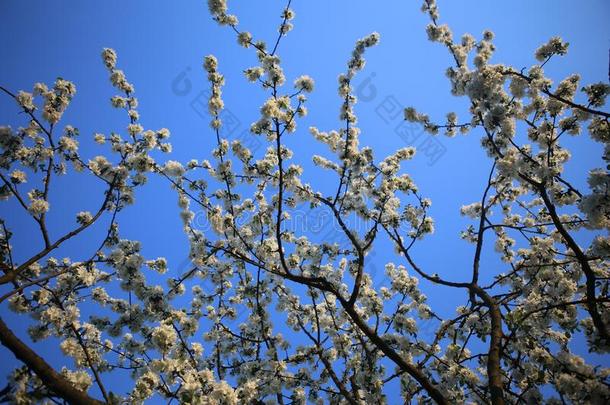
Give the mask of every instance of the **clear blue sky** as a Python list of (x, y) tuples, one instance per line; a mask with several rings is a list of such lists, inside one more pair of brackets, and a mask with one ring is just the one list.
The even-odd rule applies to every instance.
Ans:
[[(247, 83), (241, 72), (256, 63), (254, 52), (239, 47), (231, 30), (218, 27), (209, 17), (205, 1), (119, 1), (91, 2), (68, 0), (58, 2), (5, 0), (0, 3), (0, 41), (3, 59), (0, 69), (0, 84), (12, 90), (29, 90), (35, 81), (52, 82), (58, 75), (76, 83), (77, 94), (62, 122), (80, 128), (82, 149), (87, 157), (98, 155), (91, 139), (94, 132), (125, 131), (125, 112), (113, 110), (108, 100), (114, 94), (99, 56), (103, 46), (115, 48), (119, 56), (118, 64), (136, 88), (142, 124), (148, 129), (169, 128), (174, 149), (172, 160), (207, 159), (215, 141), (207, 121), (194, 106), (201, 91), (209, 87), (201, 68), (202, 57), (210, 53), (218, 56), (220, 72), (225, 73), (224, 104), (240, 121), (239, 134), (257, 118), (259, 103), (265, 97), (258, 87)], [(381, 35), (381, 43), (366, 54), (367, 66), (355, 83), (369, 78), (375, 93), (367, 86), (362, 95), (375, 95), (357, 105), (362, 145), (372, 146), (380, 159), (406, 144), (394, 131), (401, 118), (379, 116), (380, 104), (388, 98), (404, 106), (413, 106), (439, 120), (451, 109), (464, 116), (468, 100), (451, 97), (444, 71), (452, 62), (444, 47), (429, 42), (424, 30), (428, 18), (419, 11), (421, 1), (297, 1), (292, 1), (296, 16), (294, 30), (283, 40), (279, 52), (289, 81), (302, 74), (308, 74), (316, 80), (316, 91), (310, 96), (308, 117), (299, 122), (299, 131), (291, 138), (296, 160), (305, 166), (305, 180), (326, 181), (309, 163), (312, 154), (326, 152), (309, 136), (307, 128), (313, 124), (323, 131), (338, 128), (339, 99), (336, 93), (336, 76), (343, 71), (355, 40), (377, 30)], [(441, 21), (450, 24), (456, 37), (468, 31), (479, 38), (485, 28), (495, 31), (497, 51), (492, 61), (524, 68), (534, 63), (533, 51), (552, 36), (560, 35), (571, 44), (568, 56), (550, 63), (546, 69), (556, 81), (575, 71), (582, 75), (582, 84), (608, 80), (608, 51), (610, 43), (610, 3), (604, 0), (578, 1), (439, 1)], [(459, 206), (479, 200), (490, 165), (479, 146), (480, 135), (476, 131), (465, 137), (437, 138), (446, 152), (431, 166), (426, 156), (418, 156), (405, 166), (425, 196), (432, 198), (437, 233), (420, 244), (414, 255), (427, 270), (458, 278), (467, 273), (473, 252), (472, 247), (459, 239), (459, 232), (469, 221), (459, 217)], [(188, 249), (176, 206), (176, 195), (164, 181), (152, 179), (148, 185), (138, 191), (136, 205), (123, 211), (120, 220), (123, 237), (141, 240), (147, 257), (166, 256), (174, 272), (182, 270)], [(57, 182), (51, 197), (52, 208), (49, 217), (53, 235), (73, 225), (75, 212), (95, 208), (100, 190), (83, 175)], [(284, 1), (229, 1), (230, 10), (239, 16), (241, 27), (266, 40), (274, 39)], [(586, 170), (599, 162), (600, 147), (582, 136), (572, 141), (575, 149), (567, 174), (578, 185), (585, 185)], [(21, 258), (38, 249), (39, 240), (30, 241), (32, 224), (16, 212), (13, 202), (0, 204), (0, 213), (16, 231), (14, 245)], [(446, 297), (447, 290), (433, 290), (424, 285), (434, 309), (448, 313), (465, 300), (464, 296)], [(16, 127), (25, 123), (11, 100), (0, 96), (0, 124)], [(99, 227), (60, 252), (66, 256), (99, 238)], [(376, 269), (382, 282), (383, 262), (392, 256), (391, 249), (381, 246), (375, 249)], [(64, 361), (50, 344), (40, 346), (57, 367)], [(13, 357), (1, 347), (0, 356), (9, 358), (0, 367), (1, 379), (9, 370)], [(17, 325), (17, 318), (1, 309), (12, 325)]]

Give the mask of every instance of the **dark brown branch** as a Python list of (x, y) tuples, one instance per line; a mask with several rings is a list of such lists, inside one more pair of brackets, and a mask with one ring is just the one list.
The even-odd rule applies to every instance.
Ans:
[[(606, 118), (606, 119), (610, 118), (610, 113), (602, 111), (592, 109), (586, 106), (575, 103), (569, 100), (555, 94), (545, 88), (541, 88), (540, 91), (549, 97), (561, 102), (571, 107), (594, 115), (598, 115)], [(511, 69), (510, 69), (503, 72), (504, 75), (512, 75), (517, 76), (525, 80), (529, 83), (533, 80), (528, 76), (524, 74)]]
[(86, 395), (88, 394), (77, 389), (67, 380), (62, 375), (58, 373), (41, 357), (37, 354), (14, 334), (8, 327), (0, 317), (0, 343), (6, 347), (21, 361), (34, 371), (39, 378), (44, 382), (45, 386), (71, 404), (96, 405), (105, 403)]

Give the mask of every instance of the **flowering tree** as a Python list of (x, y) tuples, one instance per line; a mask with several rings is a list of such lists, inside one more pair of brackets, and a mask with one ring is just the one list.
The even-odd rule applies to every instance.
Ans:
[[(294, 18), (290, 0), (282, 13), (277, 39), (269, 45), (241, 28), (223, 0), (207, 1), (213, 20), (235, 32), (240, 45), (257, 54), (259, 64), (245, 71), (246, 77), (269, 94), (250, 133), (267, 141), (269, 147), (258, 157), (238, 140), (231, 142), (221, 136), (224, 80), (215, 57), (207, 56), (203, 64), (211, 87), (209, 109), (217, 143), (210, 160), (159, 163), (159, 153), (169, 153), (168, 129), (148, 130), (139, 123), (138, 102), (113, 50), (104, 48), (102, 57), (116, 91), (111, 104), (127, 113), (127, 133), (94, 136), (107, 156), (85, 157), (79, 151), (77, 128), (59, 123), (76, 90), (72, 83), (59, 78), (51, 87), (37, 82), (32, 93), (0, 89), (20, 105), (28, 123), (16, 130), (0, 127), (0, 195), (15, 200), (37, 225), (42, 248), (28, 257), (14, 257), (10, 217), (1, 220), (0, 259), (0, 301), (30, 320), (27, 332), (33, 342), (52, 337), (59, 338), (62, 353), (73, 360), (73, 367), (56, 370), (0, 318), (0, 341), (24, 365), (13, 371), (2, 396), (14, 403), (139, 403), (151, 398), (188, 403), (383, 403), (387, 402), (488, 403), (608, 403), (610, 396), (609, 370), (574, 353), (573, 339), (585, 341), (589, 351), (604, 354), (610, 349), (609, 238), (598, 231), (610, 228), (610, 174), (603, 167), (589, 171), (589, 190), (578, 190), (561, 171), (571, 153), (561, 146), (562, 137), (579, 135), (582, 130), (603, 146), (603, 160), (610, 161), (610, 114), (602, 110), (610, 86), (600, 83), (580, 87), (578, 74), (553, 85), (542, 69), (555, 56), (567, 53), (568, 44), (555, 37), (536, 51), (537, 64), (526, 70), (488, 62), (494, 50), (492, 32), (485, 32), (481, 41), (467, 34), (455, 42), (447, 25), (440, 25), (435, 0), (425, 0), (422, 9), (430, 17), (427, 35), (447, 48), (454, 64), (447, 71), (453, 95), (469, 98), (471, 115), (461, 123), (453, 112), (440, 124), (412, 108), (405, 109), (405, 119), (420, 123), (430, 134), (476, 131), (489, 158), (489, 176), (479, 201), (461, 208), (474, 221), (461, 235), (475, 247), (466, 279), (447, 279), (418, 264), (411, 248), (434, 229), (428, 210), (431, 204), (400, 166), (417, 152), (408, 146), (379, 161), (369, 147), (360, 147), (351, 82), (364, 65), (363, 54), (380, 40), (376, 32), (358, 41), (338, 84), (342, 128), (325, 132), (310, 127), (311, 139), (327, 147), (326, 157), (313, 156), (314, 163), (335, 176), (332, 193), (301, 182), (302, 168), (291, 162), (293, 154), (284, 141), (295, 133), (314, 83), (309, 76), (300, 76), (288, 87), (277, 51)], [(190, 270), (179, 277), (162, 276), (168, 268), (165, 258), (146, 260), (137, 241), (121, 239), (118, 226), (121, 210), (134, 202), (133, 193), (152, 176), (161, 176), (175, 190), (186, 235), (190, 242)], [(71, 170), (87, 173), (104, 187), (97, 211), (78, 213), (73, 229), (57, 238), (47, 227), (51, 181)], [(314, 240), (290, 227), (292, 213), (304, 209), (326, 211), (334, 218), (349, 245)], [(54, 257), (56, 250), (104, 218), (109, 220), (105, 235), (89, 252), (75, 252), (76, 261)], [(421, 279), (465, 297), (454, 317), (440, 317), (417, 285)], [(375, 289), (367, 269), (369, 251), (378, 243), (393, 243), (396, 253), (395, 261), (385, 264), (386, 284)], [(129, 393), (113, 389), (105, 376), (126, 371), (135, 380)], [(502, 269), (480, 267), (482, 251), (492, 241), (503, 264)], [(205, 212), (210, 228), (200, 229), (194, 219), (196, 209)], [(431, 339), (420, 332), (422, 325), (435, 327)], [(296, 345), (287, 337), (295, 332), (303, 338)], [(246, 310), (247, 316), (239, 325), (231, 321)], [(587, 235), (593, 242), (583, 247), (580, 235)], [(146, 267), (161, 275), (148, 278)], [(165, 287), (152, 283), (164, 277)]]

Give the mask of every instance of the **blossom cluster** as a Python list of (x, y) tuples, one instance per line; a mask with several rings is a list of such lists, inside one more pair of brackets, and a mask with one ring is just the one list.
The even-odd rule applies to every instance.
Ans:
[[(441, 24), (436, 0), (424, 0), (422, 9), (430, 18), (427, 37), (448, 49), (453, 66), (446, 71), (453, 95), (466, 98), (470, 106), (464, 122), (452, 111), (439, 122), (409, 106), (404, 112), (405, 120), (420, 123), (431, 135), (443, 130), (449, 136), (476, 130), (491, 164), (481, 197), (459, 210), (467, 224), (460, 237), (474, 246), (466, 278), (455, 262), (435, 270), (419, 263), (419, 243), (435, 231), (431, 205), (407, 170), (415, 164), (416, 148), (406, 146), (380, 158), (364, 143), (368, 136), (357, 127), (353, 79), (365, 66), (365, 53), (380, 40), (376, 32), (357, 41), (338, 82), (340, 128), (324, 130), (309, 126), (310, 140), (322, 148), (313, 158), (315, 174), (324, 173), (325, 184), (309, 184), (287, 137), (303, 142), (300, 122), (306, 114), (307, 94), (315, 90), (311, 76), (286, 77), (279, 52), (296, 16), (289, 3), (282, 11), (273, 47), (238, 28), (238, 19), (229, 13), (226, 0), (207, 1), (213, 20), (235, 32), (238, 43), (254, 53), (259, 63), (243, 72), (265, 95), (249, 135), (267, 146), (255, 151), (245, 139), (226, 140), (221, 129), (223, 75), (213, 54), (204, 58), (203, 67), (211, 87), (208, 109), (215, 146), (209, 159), (156, 161), (159, 153), (171, 153), (168, 129), (147, 130), (140, 119), (135, 89), (119, 66), (116, 52), (106, 47), (100, 56), (116, 92), (109, 105), (125, 112), (125, 128), (93, 135), (96, 151), (88, 157), (80, 151), (79, 128), (58, 125), (75, 92), (74, 84), (59, 78), (50, 88), (38, 82), (32, 92), (10, 93), (27, 122), (23, 128), (0, 127), (0, 198), (12, 198), (40, 233), (32, 245), (13, 249), (12, 220), (0, 221), (1, 300), (20, 317), (29, 316), (27, 332), (32, 342), (53, 338), (69, 364), (57, 373), (38, 373), (32, 363), (11, 372), (6, 395), (15, 404), (75, 395), (66, 386), (85, 396), (88, 404), (96, 395), (109, 404), (156, 401), (203, 404), (286, 403), (386, 403), (393, 400), (444, 403), (537, 402), (609, 403), (608, 369), (584, 356), (574, 343), (586, 341), (586, 349), (603, 355), (610, 350), (608, 293), (610, 237), (598, 231), (610, 229), (610, 175), (601, 167), (588, 172), (588, 190), (579, 189), (567, 177), (565, 168), (571, 157), (563, 139), (586, 132), (603, 147), (602, 158), (610, 164), (610, 129), (604, 107), (610, 88), (606, 83), (583, 84), (574, 73), (555, 84), (543, 70), (554, 56), (567, 54), (567, 43), (556, 37), (535, 51), (536, 64), (523, 70), (491, 62), (495, 49), (493, 32), (485, 30), (479, 40), (468, 33), (455, 40), (449, 25)], [(139, 241), (123, 238), (118, 226), (124, 207), (135, 203), (136, 190), (156, 175), (176, 193), (179, 214), (188, 244), (189, 265), (179, 271), (163, 257), (148, 257)], [(98, 208), (76, 212), (67, 232), (57, 237), (46, 221), (62, 207), (49, 197), (56, 178), (72, 170), (84, 172), (103, 187)], [(296, 226), (302, 211), (331, 217), (337, 234), (325, 238)], [(93, 224), (103, 228), (102, 239), (64, 258), (65, 247)], [(432, 287), (464, 298), (453, 314), (425, 294)], [(131, 387), (122, 393), (105, 386), (119, 369), (131, 377)], [(396, 254), (388, 264), (374, 257), (374, 248), (382, 244), (392, 246)], [(25, 258), (16, 256), (36, 244), (42, 249)], [(12, 341), (1, 318), (0, 333), (3, 343)], [(376, 276), (379, 263), (385, 272), (381, 280)], [(20, 356), (21, 344), (10, 349)]]

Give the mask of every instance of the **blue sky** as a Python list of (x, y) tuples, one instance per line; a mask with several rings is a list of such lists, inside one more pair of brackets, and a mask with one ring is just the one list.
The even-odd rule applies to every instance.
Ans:
[[(223, 90), (225, 105), (240, 123), (232, 136), (238, 136), (257, 118), (260, 102), (266, 97), (258, 87), (247, 83), (241, 71), (256, 64), (255, 53), (238, 46), (232, 31), (218, 27), (209, 17), (205, 1), (126, 1), (84, 2), (73, 0), (56, 2), (7, 0), (0, 3), (0, 42), (3, 56), (0, 84), (12, 90), (30, 90), (34, 81), (52, 82), (58, 75), (76, 83), (77, 93), (62, 122), (80, 128), (82, 149), (88, 158), (100, 154), (91, 140), (94, 132), (125, 131), (125, 113), (111, 109), (109, 99), (114, 93), (100, 59), (102, 47), (113, 47), (119, 55), (118, 65), (135, 86), (143, 125), (148, 129), (169, 128), (174, 149), (172, 160), (207, 159), (216, 141), (196, 101), (208, 86), (201, 65), (204, 55), (215, 54), (227, 83)], [(295, 150), (295, 160), (303, 164), (305, 180), (324, 183), (326, 179), (310, 163), (311, 154), (327, 152), (313, 141), (306, 128), (313, 125), (322, 130), (337, 129), (340, 100), (336, 93), (337, 75), (343, 71), (355, 41), (375, 30), (381, 34), (381, 43), (366, 53), (367, 65), (357, 80), (364, 100), (355, 107), (362, 131), (361, 144), (373, 147), (379, 160), (406, 144), (394, 129), (401, 121), (388, 106), (413, 106), (441, 121), (449, 110), (464, 116), (468, 100), (451, 97), (444, 71), (452, 62), (445, 48), (428, 41), (424, 30), (428, 20), (419, 10), (420, 1), (297, 1), (292, 2), (296, 15), (294, 30), (283, 40), (279, 52), (289, 82), (304, 73), (315, 79), (317, 88), (309, 98), (309, 114), (289, 142)], [(582, 74), (582, 84), (608, 80), (608, 64), (610, 3), (603, 1), (444, 1), (439, 1), (441, 20), (452, 27), (455, 38), (468, 31), (479, 38), (485, 28), (494, 31), (497, 51), (491, 63), (506, 63), (520, 68), (534, 64), (533, 50), (556, 34), (571, 43), (568, 55), (547, 65), (546, 70), (557, 81), (574, 72)], [(425, 269), (457, 279), (467, 274), (473, 253), (472, 247), (459, 239), (459, 232), (469, 221), (459, 217), (459, 206), (479, 200), (490, 165), (479, 146), (480, 134), (475, 131), (466, 137), (436, 138), (445, 151), (433, 164), (422, 154), (405, 166), (425, 196), (432, 198), (436, 233), (418, 246), (415, 255)], [(154, 179), (137, 193), (137, 204), (121, 213), (121, 236), (141, 240), (147, 257), (167, 256), (172, 271), (181, 272), (188, 249), (178, 213), (175, 194), (163, 180)], [(84, 175), (59, 180), (51, 197), (52, 208), (49, 218), (53, 235), (72, 226), (75, 213), (84, 209), (94, 211), (101, 190)], [(283, 1), (229, 1), (231, 12), (237, 14), (242, 28), (252, 32), (255, 38), (274, 40)], [(566, 176), (582, 187), (589, 167), (601, 166), (601, 148), (582, 136), (565, 142), (575, 150)], [(14, 246), (22, 258), (38, 248), (39, 241), (31, 239), (32, 224), (16, 212), (13, 202), (0, 204), (0, 213), (16, 231)], [(434, 308), (447, 313), (466, 299), (463, 295), (447, 296), (447, 290), (429, 289), (422, 284)], [(25, 123), (11, 100), (0, 96), (0, 124), (16, 127)], [(66, 255), (99, 239), (99, 227), (60, 252)], [(382, 246), (375, 249), (379, 273), (385, 260), (393, 256), (391, 250)], [(64, 361), (50, 344), (43, 348), (57, 366)], [(2, 376), (9, 371), (6, 361), (0, 369)], [(13, 357), (0, 347), (0, 356)], [(18, 318), (6, 314), (13, 326)]]

